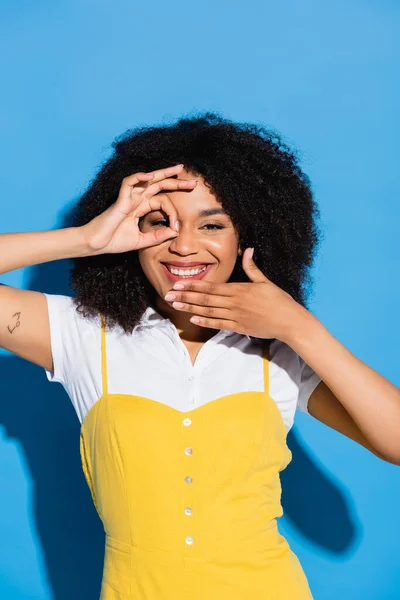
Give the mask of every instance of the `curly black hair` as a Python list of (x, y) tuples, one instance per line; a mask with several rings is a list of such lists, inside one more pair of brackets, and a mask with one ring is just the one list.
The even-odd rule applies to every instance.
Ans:
[[(218, 113), (206, 111), (196, 115), (187, 115), (170, 124), (136, 127), (116, 138), (112, 144), (114, 154), (106, 161), (70, 213), (70, 226), (79, 227), (89, 222), (116, 201), (123, 178), (137, 172), (147, 172), (181, 163), (196, 176), (201, 175), (216, 199), (223, 205), (239, 235), (239, 243), (242, 248), (254, 247), (254, 261), (267, 277), (305, 307), (307, 286), (311, 282), (310, 271), (320, 236), (317, 221), (319, 210), (313, 196), (309, 179), (300, 169), (295, 151), (282, 141), (282, 136), (274, 130), (252, 123), (237, 123), (223, 117)], [(128, 334), (138, 324), (143, 313), (149, 305), (154, 307), (155, 291), (141, 269), (137, 251), (74, 258), (70, 276), (70, 286), (75, 293), (74, 302), (77, 310), (86, 317), (94, 317), (102, 313), (109, 327), (119, 326)], [(229, 282), (249, 282), (239, 256)]]

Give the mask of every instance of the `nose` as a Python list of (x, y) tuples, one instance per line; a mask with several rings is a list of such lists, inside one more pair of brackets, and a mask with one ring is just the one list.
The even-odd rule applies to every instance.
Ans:
[(180, 220), (179, 225), (179, 232), (177, 236), (170, 241), (170, 248), (171, 250), (183, 255), (190, 254), (194, 254), (198, 253), (199, 249), (199, 243), (198, 239), (193, 230), (190, 226), (184, 226)]

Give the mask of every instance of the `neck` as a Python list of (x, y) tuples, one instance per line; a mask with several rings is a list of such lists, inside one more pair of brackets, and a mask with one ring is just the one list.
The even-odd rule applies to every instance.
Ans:
[(157, 297), (155, 303), (154, 309), (165, 318), (168, 318), (176, 328), (181, 339), (186, 341), (195, 342), (205, 342), (216, 334), (218, 330), (217, 329), (201, 327), (191, 322), (190, 319), (193, 315), (193, 313), (184, 312), (175, 309), (160, 297)]

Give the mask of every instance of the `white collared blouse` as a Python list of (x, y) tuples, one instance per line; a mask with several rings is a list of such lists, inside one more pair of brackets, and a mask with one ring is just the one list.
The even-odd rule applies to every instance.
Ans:
[[(131, 334), (127, 334), (119, 327), (106, 332), (107, 350), (108, 383), (109, 393), (139, 395), (170, 406), (182, 412), (188, 412), (206, 403), (236, 392), (263, 390), (262, 346), (259, 341), (229, 330), (215, 330), (216, 334), (202, 345), (193, 366), (189, 353), (173, 324), (149, 306)], [(47, 299), (50, 327), (54, 372), (45, 370), (48, 381), (62, 384), (72, 402), (81, 424), (92, 405), (101, 397), (101, 320), (85, 318), (77, 312), (70, 296), (45, 294)], [(270, 394), (280, 410), (287, 432), (293, 424), (296, 409), (306, 412), (309, 397), (321, 379), (290, 346), (279, 340), (274, 340), (270, 347)]]

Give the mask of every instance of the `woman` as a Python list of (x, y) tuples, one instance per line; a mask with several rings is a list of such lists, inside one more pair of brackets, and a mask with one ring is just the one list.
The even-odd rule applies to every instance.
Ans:
[(319, 237), (316, 222), (318, 212), (307, 178), (298, 165), (294, 154), (277, 136), (259, 125), (236, 124), (210, 112), (169, 125), (134, 129), (114, 143), (115, 151), (75, 207), (70, 227), (56, 231), (0, 235), (0, 273), (56, 259), (73, 258), (71, 284), (75, 298), (1, 287), (0, 292), (0, 346), (45, 368), (48, 379), (64, 384), (81, 422), (81, 455), (84, 472), (106, 535), (101, 599), (151, 600), (205, 599), (304, 600), (313, 598), (303, 571), (285, 539), (278, 533), (277, 518), (282, 515), (279, 474), (292, 457), (285, 440), (297, 407), (368, 448), (384, 460), (400, 465), (400, 408), (399, 389), (353, 355), (306, 309), (305, 283)]

